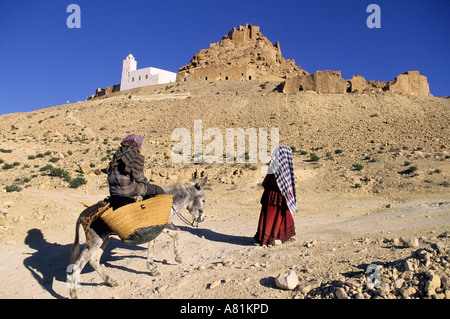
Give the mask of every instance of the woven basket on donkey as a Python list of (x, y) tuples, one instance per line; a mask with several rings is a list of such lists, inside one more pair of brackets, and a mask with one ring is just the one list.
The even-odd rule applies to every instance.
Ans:
[(103, 213), (101, 218), (125, 243), (135, 245), (150, 241), (159, 235), (169, 221), (173, 198), (173, 195), (165, 195), (158, 195), (152, 198), (139, 202), (128, 204), (115, 210), (110, 209)]

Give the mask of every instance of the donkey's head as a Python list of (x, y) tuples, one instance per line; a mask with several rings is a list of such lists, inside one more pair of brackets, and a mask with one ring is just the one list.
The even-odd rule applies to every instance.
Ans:
[(190, 199), (186, 209), (190, 212), (193, 217), (193, 222), (197, 222), (197, 224), (204, 221), (205, 216), (204, 207), (205, 201), (205, 197), (203, 188), (207, 180), (207, 176), (200, 181), (192, 185), (193, 187), (188, 190), (190, 194)]

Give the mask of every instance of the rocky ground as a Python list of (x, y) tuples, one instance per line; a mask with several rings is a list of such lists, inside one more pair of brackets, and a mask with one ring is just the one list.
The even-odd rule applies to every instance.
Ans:
[[(178, 225), (183, 264), (175, 263), (170, 237), (158, 237), (155, 257), (162, 275), (151, 278), (145, 265), (146, 245), (126, 246), (117, 237), (112, 238), (101, 260), (121, 286), (113, 288), (103, 285), (99, 276), (87, 265), (81, 276), (80, 298), (248, 298), (252, 299), (273, 298), (289, 299), (306, 298), (450, 298), (448, 255), (450, 215), (449, 178), (449, 100), (444, 98), (404, 96), (392, 94), (353, 94), (331, 95), (308, 93), (286, 95), (272, 91), (277, 83), (218, 83), (209, 82), (198, 84), (173, 84), (143, 88), (82, 102), (42, 109), (27, 113), (8, 114), (0, 117), (0, 185), (0, 275), (2, 282), (0, 298), (67, 298), (66, 270), (77, 217), (86, 204), (94, 203), (108, 195), (106, 175), (101, 172), (123, 137), (130, 132), (146, 136), (143, 153), (147, 158), (146, 175), (158, 184), (164, 185), (208, 175), (206, 194), (206, 219), (197, 230), (184, 224), (176, 217), (172, 220)], [(200, 119), (204, 130), (215, 126), (225, 132), (225, 128), (280, 128), (280, 143), (293, 147), (299, 211), (294, 217), (297, 233), (295, 242), (267, 247), (255, 246), (252, 239), (258, 220), (262, 187), (261, 163), (203, 164), (172, 164), (170, 150), (177, 141), (170, 140), (174, 128), (186, 128), (193, 133), (193, 121)], [(370, 265), (379, 265), (381, 284), (371, 287), (372, 277), (365, 272)], [(190, 93), (187, 99), (151, 99), (159, 94)], [(293, 270), (287, 281), (288, 289), (280, 288), (282, 273)], [(133, 95), (151, 97), (142, 100), (129, 98)]]

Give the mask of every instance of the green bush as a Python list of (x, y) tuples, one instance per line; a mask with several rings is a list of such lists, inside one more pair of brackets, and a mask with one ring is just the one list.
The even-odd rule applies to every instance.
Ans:
[(71, 178), (69, 172), (65, 171), (64, 169), (52, 167), (49, 172), (49, 175), (52, 176), (60, 177), (64, 179), (65, 181), (70, 182), (71, 180)]
[(6, 192), (15, 192), (13, 191), (19, 192), (23, 189), (22, 188), (16, 185), (11, 185), (3, 187), (5, 188)]
[(405, 172), (410, 174), (415, 172), (415, 170), (416, 172), (418, 168), (415, 166), (411, 166), (406, 170), (407, 171)]
[(77, 188), (82, 185), (86, 184), (88, 182), (82, 177), (78, 177), (69, 181), (69, 187), (72, 188)]
[(4, 170), (10, 169), (14, 167), (12, 164), (9, 164), (7, 163), (3, 165), (2, 168)]
[(353, 164), (353, 168), (358, 171), (360, 171), (365, 167), (361, 164), (355, 163), (357, 164)]
[(310, 155), (310, 160), (313, 161), (319, 161), (320, 157), (317, 155), (313, 153), (311, 154)]
[(49, 164), (45, 166), (40, 168), (40, 169), (38, 170), (42, 172), (47, 171), (53, 168), (53, 166)]

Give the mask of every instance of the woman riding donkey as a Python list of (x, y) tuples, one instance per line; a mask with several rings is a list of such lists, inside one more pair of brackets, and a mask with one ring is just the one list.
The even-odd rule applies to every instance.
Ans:
[(140, 153), (144, 139), (142, 136), (131, 134), (126, 137), (121, 143), (121, 145), (115, 154), (108, 167), (108, 178), (111, 206), (115, 209), (130, 203), (135, 202), (135, 199), (140, 196), (144, 199), (150, 198), (160, 194), (164, 194), (164, 189), (157, 185), (150, 184), (143, 171), (145, 159)]

